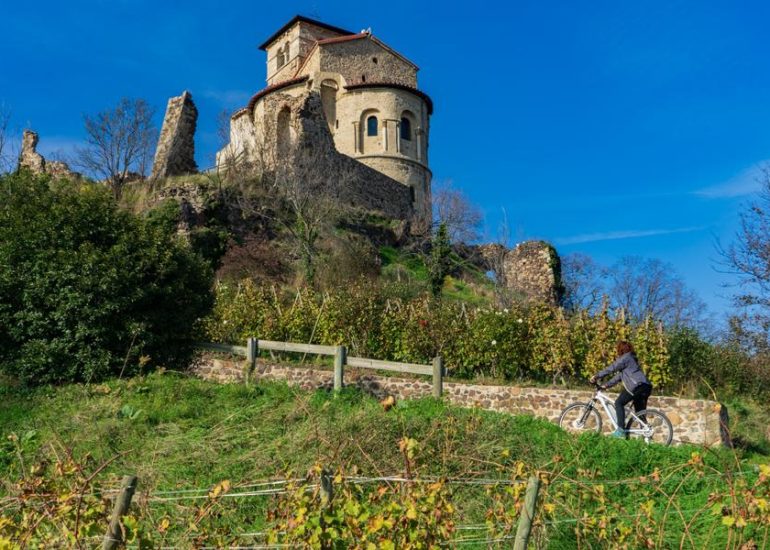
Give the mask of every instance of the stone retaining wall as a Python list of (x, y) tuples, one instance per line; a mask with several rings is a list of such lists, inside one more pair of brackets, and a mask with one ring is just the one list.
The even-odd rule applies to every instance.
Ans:
[[(592, 394), (586, 391), (509, 386), (499, 386), (444, 382), (444, 397), (453, 404), (466, 407), (474, 407), (515, 414), (529, 414), (556, 422), (565, 405), (578, 401), (587, 401)], [(727, 432), (727, 409), (714, 401), (652, 396), (649, 401), (649, 407), (664, 410), (674, 426), (674, 442), (708, 445), (729, 444)], [(432, 384), (429, 378), (404, 378), (379, 376), (358, 369), (345, 369), (345, 385), (358, 388), (378, 398), (382, 398), (391, 395), (399, 399), (426, 397), (432, 395)], [(259, 362), (251, 380), (283, 380), (292, 385), (309, 390), (321, 388), (329, 389), (333, 388), (333, 372), (325, 369), (278, 365), (271, 363)], [(193, 373), (202, 378), (223, 383), (244, 381), (245, 377), (245, 363), (205, 356), (193, 366)], [(606, 432), (609, 422), (604, 421)]]

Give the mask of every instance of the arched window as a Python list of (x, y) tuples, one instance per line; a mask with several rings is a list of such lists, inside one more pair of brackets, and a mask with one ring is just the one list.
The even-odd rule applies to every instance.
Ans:
[(285, 56), (283, 48), (279, 48), (277, 54), (277, 68), (280, 69), (286, 62), (286, 56)]
[(378, 136), (378, 121), (376, 116), (370, 116), (367, 120), (367, 136)]
[(400, 135), (401, 139), (409, 141), (411, 140), (411, 123), (409, 119), (405, 117), (402, 117), (400, 123)]

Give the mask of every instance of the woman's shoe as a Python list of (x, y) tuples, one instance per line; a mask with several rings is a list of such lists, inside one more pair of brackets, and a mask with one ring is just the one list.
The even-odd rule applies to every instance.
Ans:
[(614, 431), (611, 435), (612, 437), (625, 439), (627, 434), (625, 430), (618, 428), (618, 429)]

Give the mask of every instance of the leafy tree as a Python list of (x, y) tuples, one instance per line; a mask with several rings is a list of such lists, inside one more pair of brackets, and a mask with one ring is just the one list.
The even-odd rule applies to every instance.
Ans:
[(110, 193), (101, 187), (35, 178), (26, 171), (0, 179), (0, 369), (28, 384), (87, 381), (133, 371), (141, 364), (179, 366), (187, 364), (195, 322), (211, 307), (211, 271), (197, 254), (168, 230), (119, 209)]
[(446, 223), (441, 223), (436, 232), (432, 243), (429, 270), (430, 288), (434, 297), (439, 297), (441, 293), (446, 276), (450, 273), (451, 267), (451, 256), (452, 252)]

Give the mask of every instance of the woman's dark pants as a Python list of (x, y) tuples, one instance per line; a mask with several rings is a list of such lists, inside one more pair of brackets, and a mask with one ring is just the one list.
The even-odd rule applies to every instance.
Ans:
[[(619, 429), (625, 429), (625, 412), (624, 408), (627, 403), (633, 401), (634, 409), (637, 413), (647, 408), (647, 402), (653, 387), (649, 384), (642, 384), (634, 390), (633, 394), (629, 392), (624, 388), (616, 400), (615, 405), (616, 417)], [(644, 422), (646, 419), (642, 417)]]

